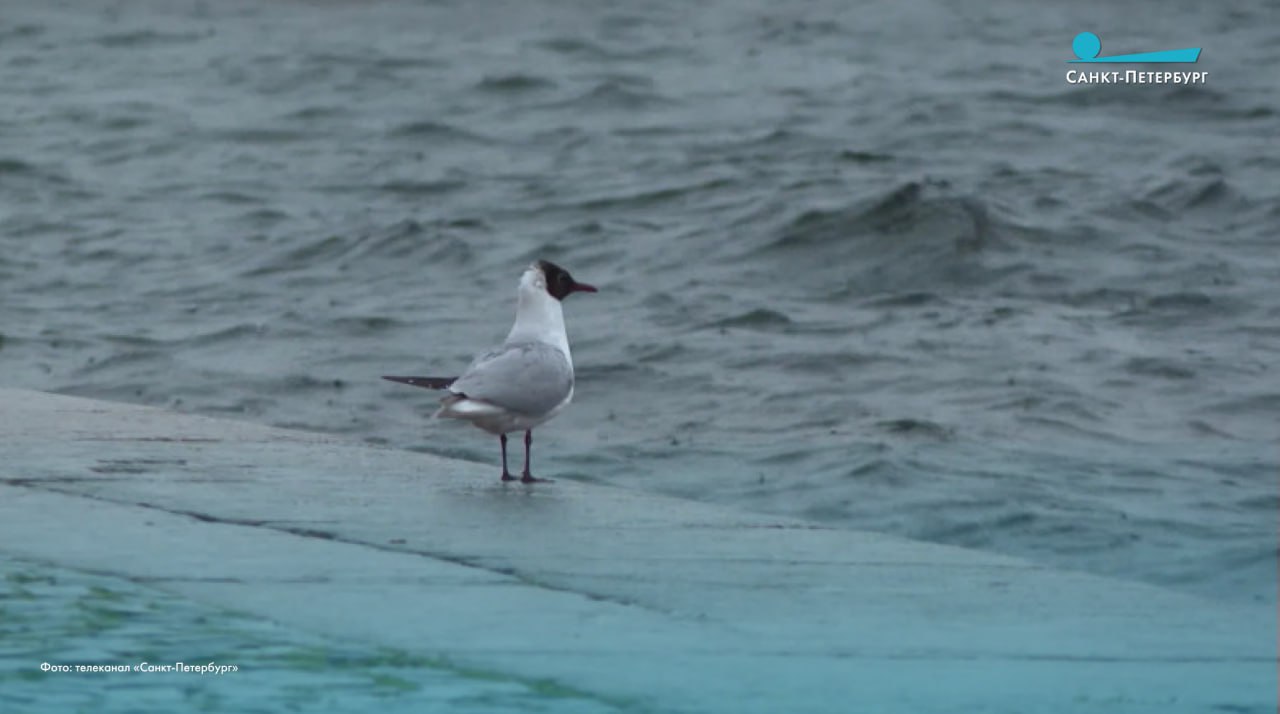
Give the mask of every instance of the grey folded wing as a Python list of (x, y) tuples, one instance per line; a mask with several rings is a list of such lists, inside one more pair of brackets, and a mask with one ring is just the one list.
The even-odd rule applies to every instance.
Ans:
[(507, 345), (478, 357), (457, 380), (449, 386), (449, 391), (520, 413), (534, 416), (544, 414), (556, 408), (571, 394), (574, 377), (572, 367), (563, 352), (553, 346), (536, 342)]

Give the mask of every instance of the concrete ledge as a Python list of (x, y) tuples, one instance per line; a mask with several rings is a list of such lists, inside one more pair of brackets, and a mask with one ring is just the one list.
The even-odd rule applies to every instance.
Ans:
[(325, 437), (133, 406), (0, 389), (0, 553), (118, 576), (303, 630), (356, 639), (587, 692), (609, 710), (668, 712), (845, 712), (1276, 711), (1276, 614), (1273, 608), (1226, 606), (1150, 586), (1046, 569), (1022, 560), (732, 511), (624, 490), (563, 481), (534, 487), (496, 482), (492, 468), (416, 454), (360, 446)]

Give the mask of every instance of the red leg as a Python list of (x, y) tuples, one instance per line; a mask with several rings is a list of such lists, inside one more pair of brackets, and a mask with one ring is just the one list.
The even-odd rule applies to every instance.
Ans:
[(501, 481), (508, 481), (515, 480), (515, 477), (508, 472), (506, 447), (507, 445), (507, 437), (505, 433), (500, 434), (500, 440), (502, 456), (502, 470)]
[(531, 437), (531, 430), (527, 430), (525, 434), (525, 460), (524, 469), (520, 480), (524, 483), (552, 482), (550, 479), (542, 479), (533, 477), (530, 471)]

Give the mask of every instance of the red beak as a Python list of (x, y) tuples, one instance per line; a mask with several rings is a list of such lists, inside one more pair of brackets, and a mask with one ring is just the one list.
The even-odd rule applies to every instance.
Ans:
[(587, 292), (594, 293), (598, 292), (597, 288), (588, 284), (575, 282), (572, 287), (571, 292)]

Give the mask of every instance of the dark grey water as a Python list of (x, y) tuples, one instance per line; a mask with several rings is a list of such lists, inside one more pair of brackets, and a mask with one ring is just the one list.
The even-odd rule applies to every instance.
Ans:
[[(566, 303), (579, 377), (576, 405), (536, 436), (541, 472), (1027, 556), (1044, 563), (1158, 582), (1225, 598), (1273, 599), (1276, 584), (1280, 323), (1280, 9), (1273, 3), (992, 3), (981, 10), (922, 0), (871, 3), (683, 2), (119, 2), (107, 4), (5, 0), (0, 20), (0, 372), (2, 383), (346, 434), (357, 439), (495, 463), (495, 443), (465, 426), (427, 422), (432, 395), (379, 381), (378, 374), (454, 371), (508, 329), (515, 277), (535, 256), (557, 260), (603, 292)], [(1202, 46), (1206, 86), (1069, 86), (1064, 78), (1074, 35), (1096, 31), (1106, 54)]]

